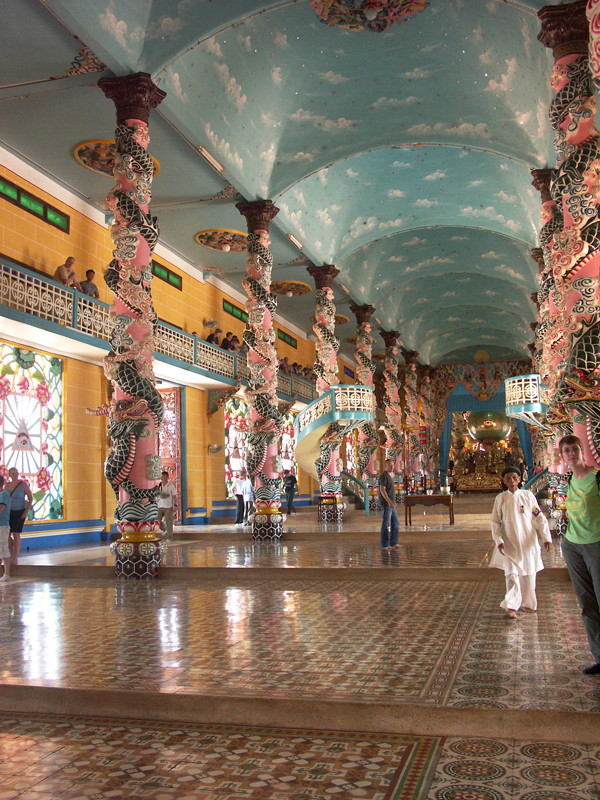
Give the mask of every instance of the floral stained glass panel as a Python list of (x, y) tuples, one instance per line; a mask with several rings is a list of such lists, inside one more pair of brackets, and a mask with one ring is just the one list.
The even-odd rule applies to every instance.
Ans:
[(10, 468), (15, 467), (19, 472), (19, 477), (29, 482), (34, 502), (29, 519), (61, 519), (63, 515), (62, 500), (62, 419), (63, 363), (61, 359), (29, 350), (0, 343), (0, 429), (2, 453), (0, 472), (6, 479)]

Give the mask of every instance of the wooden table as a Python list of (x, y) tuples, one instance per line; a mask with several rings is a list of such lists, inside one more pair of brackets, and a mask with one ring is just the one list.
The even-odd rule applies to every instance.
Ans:
[(405, 525), (412, 525), (412, 507), (418, 505), (429, 506), (439, 504), (448, 506), (449, 510), (449, 521), (452, 526), (454, 523), (453, 494), (433, 494), (429, 495), (423, 494), (407, 494), (404, 499), (405, 507)]

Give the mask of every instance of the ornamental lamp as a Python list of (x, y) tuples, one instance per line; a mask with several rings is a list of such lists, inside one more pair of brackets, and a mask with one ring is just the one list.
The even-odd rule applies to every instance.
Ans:
[(549, 388), (541, 383), (541, 377), (537, 374), (530, 374), (505, 379), (505, 412), (507, 416), (520, 420), (545, 430), (550, 430), (541, 418), (545, 417), (549, 402)]

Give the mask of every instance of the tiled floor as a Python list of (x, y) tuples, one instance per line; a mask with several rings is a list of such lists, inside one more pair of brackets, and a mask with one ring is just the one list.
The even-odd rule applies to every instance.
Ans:
[[(192, 699), (303, 703), (308, 699), (332, 704), (402, 708), (418, 713), (478, 715), (489, 713), (576, 713), (584, 721), (600, 713), (600, 679), (580, 673), (591, 660), (577, 605), (556, 543), (538, 583), (539, 612), (507, 623), (498, 607), (504, 591), (501, 573), (485, 569), (490, 548), (488, 498), (460, 498), (454, 529), (434, 513), (422, 525), (400, 531), (401, 548), (383, 555), (378, 546), (379, 519), (354, 514), (341, 526), (320, 526), (308, 512), (298, 516), (279, 545), (256, 545), (231, 525), (199, 530), (197, 540), (181, 537), (169, 547), (167, 565), (199, 567), (169, 580), (139, 583), (95, 577), (94, 566), (113, 562), (100, 546), (24, 556), (21, 564), (83, 564), (85, 578), (38, 578), (30, 572), (0, 586), (0, 677), (5, 686), (116, 692), (126, 706), (128, 693), (144, 691)], [(600, 715), (597, 744), (578, 745), (576, 727), (564, 743), (545, 743), (543, 719), (537, 742), (496, 738), (448, 737), (443, 723), (430, 735), (314, 731), (314, 723), (294, 730), (281, 718), (283, 729), (219, 725), (37, 717), (0, 713), (0, 799), (99, 798), (306, 800), (326, 797), (439, 800), (599, 800)], [(429, 568), (428, 576), (389, 573), (390, 567)], [(242, 566), (258, 570), (237, 572), (225, 568)], [(305, 570), (310, 567), (335, 567), (318, 573)]]

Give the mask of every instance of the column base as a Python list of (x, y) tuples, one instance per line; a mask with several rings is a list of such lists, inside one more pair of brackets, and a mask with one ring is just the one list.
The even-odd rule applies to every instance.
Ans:
[(118, 577), (138, 579), (147, 578), (156, 578), (162, 555), (166, 552), (167, 547), (166, 543), (156, 540), (135, 542), (120, 539), (110, 545), (110, 551), (115, 557), (115, 572)]
[(379, 494), (378, 489), (370, 489), (369, 494), (369, 513), (377, 513), (381, 511), (379, 500)]
[(318, 511), (320, 520), (327, 523), (331, 522), (338, 523), (343, 521), (344, 515), (344, 504), (341, 497), (321, 497), (318, 502)]
[(252, 535), (253, 539), (263, 541), (275, 541), (281, 539), (283, 532), (283, 523), (286, 516), (278, 511), (272, 512), (267, 512), (259, 510), (252, 516)]

